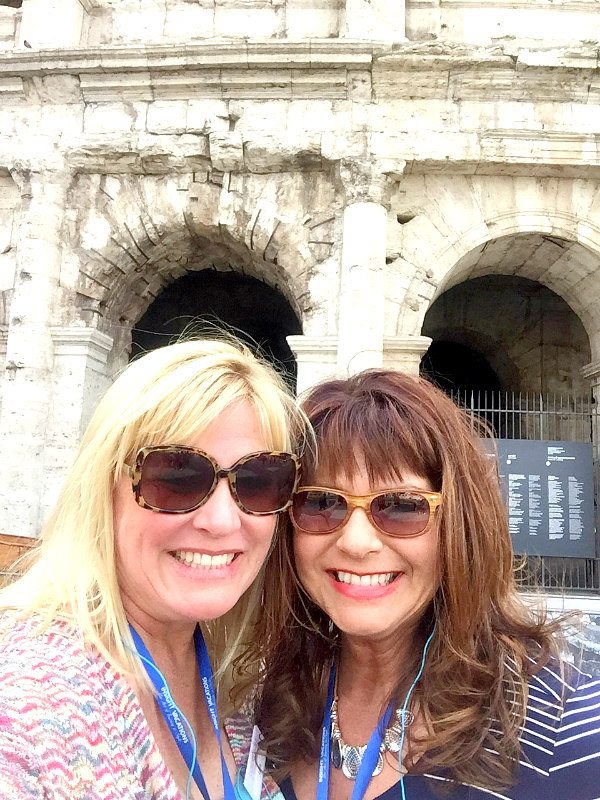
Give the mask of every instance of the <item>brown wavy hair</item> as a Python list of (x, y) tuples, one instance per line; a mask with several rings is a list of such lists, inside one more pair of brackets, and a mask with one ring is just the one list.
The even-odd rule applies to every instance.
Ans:
[[(319, 479), (349, 477), (366, 468), (370, 482), (401, 479), (404, 470), (427, 478), (444, 497), (438, 510), (440, 586), (422, 621), (422, 638), (436, 624), (423, 675), (415, 693), (430, 731), (417, 747), (423, 754), (410, 771), (437, 771), (457, 781), (497, 790), (513, 783), (520, 750), (518, 738), (526, 710), (528, 679), (558, 653), (556, 634), (561, 624), (532, 613), (517, 596), (507, 512), (501, 495), (495, 459), (486, 454), (480, 437), (488, 435), (483, 427), (428, 381), (389, 370), (368, 370), (347, 379), (327, 381), (310, 390), (301, 403), (316, 433), (316, 450), (308, 450), (303, 457), (303, 483), (311, 484), (318, 469)], [(264, 736), (264, 749), (277, 777), (285, 776), (295, 761), (317, 761), (329, 669), (339, 647), (337, 632), (326, 614), (312, 602), (299, 583), (294, 563), (291, 525), (267, 563), (262, 613), (255, 626), (254, 641), (236, 662), (239, 697), (258, 676), (261, 687), (256, 697), (256, 721)], [(398, 684), (388, 700), (401, 700), (403, 676), (398, 675)]]

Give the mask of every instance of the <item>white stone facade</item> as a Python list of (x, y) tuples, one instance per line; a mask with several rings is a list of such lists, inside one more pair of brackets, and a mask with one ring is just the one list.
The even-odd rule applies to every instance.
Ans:
[[(163, 290), (188, 273), (208, 268), (252, 276), (278, 290), (297, 315), (303, 333), (289, 338), (298, 363), (299, 389), (325, 376), (382, 364), (415, 371), (432, 338), (454, 331), (486, 341), (499, 374), (520, 375), (521, 388), (582, 394), (600, 384), (600, 1), (407, 0), (209, 0), (0, 0), (0, 482), (0, 533), (37, 534), (96, 399), (129, 357), (132, 329)], [(519, 310), (524, 304), (498, 292), (476, 314), (469, 300), (469, 280), (499, 275), (532, 280), (549, 290), (544, 311)], [(538, 342), (540, 320), (549, 320), (552, 336)], [(464, 285), (464, 292), (450, 309), (446, 292)]]

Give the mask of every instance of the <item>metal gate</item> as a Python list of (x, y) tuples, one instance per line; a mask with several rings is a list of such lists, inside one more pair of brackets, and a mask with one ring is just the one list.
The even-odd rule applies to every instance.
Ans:
[(591, 397), (577, 397), (565, 395), (516, 393), (512, 392), (468, 391), (455, 390), (451, 395), (453, 400), (471, 414), (484, 420), (493, 431), (496, 438), (512, 439), (573, 441), (591, 443), (593, 455), (594, 499), (596, 539), (596, 558), (578, 558), (535, 556), (519, 556), (517, 576), (520, 586), (524, 589), (535, 588), (572, 592), (589, 592), (600, 593), (600, 547), (599, 543), (600, 519), (598, 502), (600, 486), (600, 415), (596, 404)]

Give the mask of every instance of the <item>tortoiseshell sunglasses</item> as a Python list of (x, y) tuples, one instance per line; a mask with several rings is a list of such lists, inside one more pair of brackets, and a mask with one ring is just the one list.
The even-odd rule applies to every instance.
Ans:
[(206, 502), (214, 491), (220, 478), (227, 477), (232, 496), (238, 507), (246, 513), (254, 515), (268, 515), (288, 509), (300, 475), (300, 466), (298, 457), (292, 453), (276, 451), (255, 452), (245, 455), (227, 469), (221, 468), (211, 456), (200, 450), (190, 447), (170, 445), (142, 447), (138, 452), (133, 467), (129, 467), (136, 502), (142, 507), (157, 512), (179, 514), (196, 510)]

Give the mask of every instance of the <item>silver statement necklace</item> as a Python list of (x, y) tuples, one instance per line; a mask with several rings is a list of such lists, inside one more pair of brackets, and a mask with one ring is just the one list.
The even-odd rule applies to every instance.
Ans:
[[(335, 769), (341, 769), (344, 775), (351, 780), (356, 780), (367, 745), (359, 746), (351, 746), (344, 742), (338, 724), (338, 700), (336, 691), (331, 709), (330, 750), (330, 760)], [(386, 730), (380, 749), (378, 760), (372, 775), (373, 777), (379, 775), (383, 769), (384, 763), (384, 753), (388, 751), (395, 754), (399, 753), (404, 731), (414, 720), (414, 715), (410, 710), (397, 709), (392, 718), (393, 722)]]

